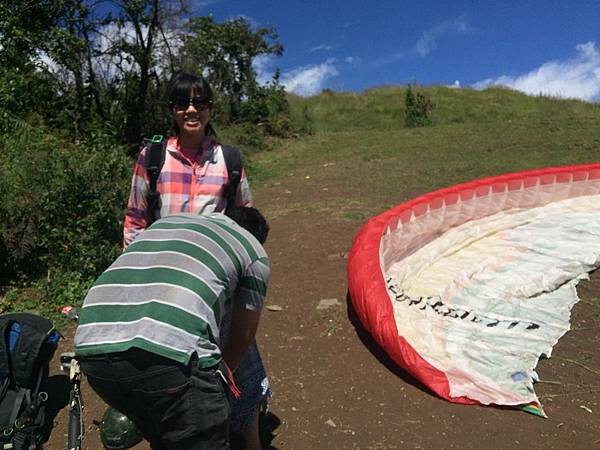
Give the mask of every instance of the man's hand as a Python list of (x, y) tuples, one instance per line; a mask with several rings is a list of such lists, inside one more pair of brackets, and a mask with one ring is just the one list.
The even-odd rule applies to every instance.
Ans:
[(229, 329), (229, 335), (223, 351), (223, 357), (226, 363), (232, 371), (236, 369), (242, 360), (249, 348), (255, 337), (260, 317), (260, 312), (246, 309), (234, 302), (231, 323)]

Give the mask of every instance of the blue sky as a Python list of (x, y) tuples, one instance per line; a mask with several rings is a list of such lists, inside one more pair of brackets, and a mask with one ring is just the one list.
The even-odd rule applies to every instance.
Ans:
[(600, 0), (492, 1), (474, 1), (458, 0), (447, 2), (429, 0), (410, 2), (386, 0), (359, 1), (355, 0), (210, 0), (195, 3), (199, 13), (212, 15), (219, 22), (242, 15), (256, 26), (274, 26), (285, 49), (283, 57), (258, 59), (254, 64), (262, 80), (268, 79), (277, 66), (281, 69), (287, 90), (303, 95), (319, 94), (323, 88), (347, 91), (358, 91), (387, 84), (418, 83), (424, 85), (439, 84), (481, 88), (493, 84), (501, 84), (532, 94), (545, 94), (600, 102)]

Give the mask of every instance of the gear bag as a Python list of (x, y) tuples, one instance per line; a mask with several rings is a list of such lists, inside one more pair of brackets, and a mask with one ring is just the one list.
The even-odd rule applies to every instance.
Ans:
[(48, 376), (50, 360), (56, 349), (60, 335), (48, 319), (29, 313), (7, 313), (0, 315), (0, 449), (29, 450), (40, 448), (43, 437), (45, 417), (45, 402), (49, 396), (42, 389)]
[[(166, 141), (162, 135), (156, 135), (149, 139), (144, 139), (142, 146), (148, 148), (144, 166), (149, 176), (149, 184), (147, 198), (148, 223), (152, 223), (160, 217), (159, 212), (160, 208), (159, 201), (160, 195), (156, 190), (158, 178), (165, 160), (166, 145)], [(228, 146), (221, 146), (227, 168), (229, 182), (225, 188), (224, 195), (228, 209), (234, 206), (238, 187), (241, 177), (243, 163), (241, 151), (237, 148)]]

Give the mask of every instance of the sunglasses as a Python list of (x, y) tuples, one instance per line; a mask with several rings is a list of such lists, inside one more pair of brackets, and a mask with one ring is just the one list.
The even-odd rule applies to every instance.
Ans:
[(204, 112), (210, 109), (212, 105), (212, 101), (200, 96), (195, 97), (187, 98), (186, 97), (178, 98), (171, 102), (171, 105), (175, 111), (179, 112), (187, 110), (191, 104), (198, 112)]

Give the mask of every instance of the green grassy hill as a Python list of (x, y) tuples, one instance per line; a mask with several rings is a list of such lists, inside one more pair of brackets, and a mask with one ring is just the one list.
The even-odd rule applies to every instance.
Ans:
[[(357, 228), (370, 217), (415, 196), (443, 187), (477, 178), (533, 168), (600, 161), (600, 104), (528, 96), (505, 89), (472, 90), (440, 87), (421, 88), (435, 106), (430, 127), (405, 128), (405, 87), (383, 87), (358, 94), (326, 92), (311, 98), (289, 97), (293, 121), (297, 128), (311, 128), (314, 133), (269, 142), (268, 150), (248, 153), (247, 167), (259, 205), (271, 218), (286, 215), (291, 209), (326, 215)], [(60, 211), (61, 224), (43, 222), (44, 214), (40, 215), (40, 238), (51, 250), (50, 270), (36, 278), (19, 277), (15, 289), (0, 290), (0, 311), (33, 308), (49, 314), (59, 305), (79, 303), (94, 277), (77, 258), (100, 269), (112, 258), (106, 248), (118, 250), (121, 229), (114, 220), (120, 213), (130, 180), (130, 164), (115, 146), (111, 159), (106, 154), (83, 149), (92, 155), (84, 165), (74, 166), (70, 158), (86, 159), (74, 150), (59, 162), (41, 135), (30, 147), (36, 156), (51, 162), (50, 170), (43, 163), (33, 166), (32, 180), (52, 173), (53, 190), (26, 211)], [(79, 217), (78, 208), (87, 210), (88, 197), (93, 198), (93, 210), (108, 214), (87, 216), (84, 221), (73, 219), (54, 205), (63, 201), (70, 204), (73, 217)], [(77, 187), (78, 180), (101, 176), (102, 195), (88, 194)], [(19, 139), (31, 140), (32, 134), (10, 136), (6, 147), (24, 155)], [(56, 236), (59, 231), (72, 240), (72, 227), (82, 236), (76, 244), (65, 245)], [(3, 190), (6, 200), (20, 201), (8, 177)], [(107, 231), (97, 243), (85, 241), (98, 227), (103, 222)], [(15, 179), (14, 158), (6, 158), (6, 171)], [(221, 138), (228, 143), (236, 141), (224, 129)], [(55, 174), (70, 171), (78, 167), (78, 177)], [(268, 189), (280, 185), (284, 196), (278, 196)], [(37, 189), (48, 190), (48, 184), (40, 184)], [(99, 141), (94, 148), (108, 148)], [(23, 181), (19, 186), (26, 190), (29, 185)], [(32, 170), (27, 164), (22, 164), (23, 170)]]
[(408, 129), (404, 125), (406, 87), (383, 87), (358, 94), (325, 92), (318, 96), (308, 98), (290, 97), (291, 109), (295, 121), (300, 122), (308, 116), (312, 121), (313, 134), (296, 139), (275, 142), (271, 151), (252, 155), (250, 171), (255, 183), (281, 181), (294, 176), (312, 176), (322, 183), (341, 186), (346, 198), (362, 198), (365, 205), (372, 205), (366, 213), (374, 213), (425, 192), (477, 178), (533, 168), (600, 161), (600, 105), (571, 100), (527, 96), (507, 89), (495, 88), (482, 91), (436, 87), (417, 89), (429, 97), (435, 106), (431, 126)]

